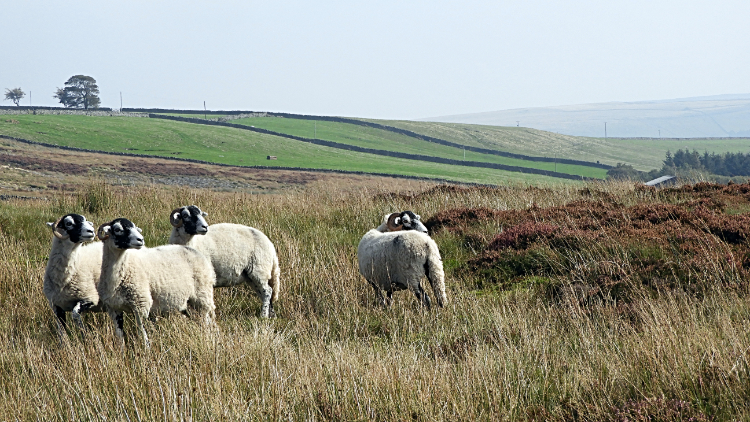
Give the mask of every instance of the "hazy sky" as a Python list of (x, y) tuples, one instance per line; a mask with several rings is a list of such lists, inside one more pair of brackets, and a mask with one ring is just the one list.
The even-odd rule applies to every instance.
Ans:
[(406, 119), (537, 106), (660, 99), (750, 92), (750, 2), (746, 0), (658, 0), (376, 1), (133, 1), (123, 2), (2, 0), (0, 88), (31, 90), (33, 105), (58, 105), (52, 95), (72, 74), (92, 75), (100, 85), (102, 106), (119, 108), (121, 91), (124, 106), (201, 109), (205, 100), (209, 109), (276, 111), (311, 114)]

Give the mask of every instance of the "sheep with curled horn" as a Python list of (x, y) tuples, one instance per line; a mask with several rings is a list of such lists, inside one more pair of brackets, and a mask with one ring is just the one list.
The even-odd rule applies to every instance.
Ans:
[(210, 261), (194, 249), (179, 245), (165, 245), (153, 248), (146, 248), (140, 229), (129, 220), (124, 218), (119, 218), (100, 226), (97, 234), (103, 245), (101, 280), (98, 286), (99, 298), (105, 305), (114, 323), (117, 337), (123, 340), (123, 312), (133, 312), (144, 342), (145, 348), (149, 348), (149, 342), (144, 325), (144, 320), (149, 317), (179, 312), (187, 315), (190, 308), (197, 312), (206, 325), (211, 325), (215, 316), (214, 311), (213, 288), (215, 277)]
[(274, 304), (278, 300), (280, 289), (280, 274), (279, 263), (275, 247), (265, 234), (255, 228), (238, 224), (224, 223), (208, 225), (205, 219), (207, 214), (194, 205), (177, 208), (170, 213), (170, 221), (173, 227), (169, 240), (170, 244), (186, 245), (194, 248), (210, 259), (216, 274), (216, 287), (224, 287), (242, 284), (249, 284), (260, 298), (261, 304), (260, 318), (275, 317)]
[(414, 230), (421, 233), (428, 234), (428, 230), (421, 221), (421, 217), (411, 211), (406, 211), (393, 213), (384, 217), (384, 222), (376, 229), (381, 232), (388, 232), (408, 230)]
[(53, 223), (46, 223), (53, 233), (51, 249), (43, 280), (43, 292), (56, 317), (58, 332), (62, 340), (66, 325), (66, 313), (70, 312), (75, 322), (83, 329), (80, 313), (102, 311), (97, 288), (100, 279), (102, 256), (102, 243), (98, 242), (91, 243), (95, 238), (94, 225), (81, 214), (66, 214)]
[[(427, 229), (420, 221), (419, 216), (409, 211), (384, 216), (382, 224), (375, 229), (369, 230), (360, 241), (357, 253), (360, 273), (373, 288), (384, 306), (391, 304), (393, 291), (409, 289), (421, 303), (429, 308), (431, 304), (430, 298), (421, 285), (422, 278), (426, 276), (430, 283), (438, 305), (442, 308), (447, 301), (445, 289), (443, 265), (437, 245), (427, 234)], [(382, 290), (386, 291), (387, 299), (383, 298)]]

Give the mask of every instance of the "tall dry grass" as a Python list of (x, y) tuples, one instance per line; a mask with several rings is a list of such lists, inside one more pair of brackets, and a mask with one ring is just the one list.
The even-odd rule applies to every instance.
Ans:
[[(746, 291), (714, 288), (699, 296), (675, 292), (637, 289), (626, 313), (612, 303), (583, 303), (573, 297), (551, 300), (534, 287), (477, 290), (478, 280), (461, 269), (474, 252), (446, 232), (435, 235), (446, 262), (449, 303), (444, 309), (426, 312), (405, 291), (395, 295), (393, 307), (383, 310), (356, 269), (356, 246), (362, 234), (392, 210), (412, 209), (426, 218), (446, 209), (465, 207), (508, 209), (560, 206), (583, 197), (578, 187), (447, 190), (425, 195), (392, 195), (383, 187), (351, 192), (332, 187), (268, 196), (157, 188), (121, 189), (94, 182), (76, 194), (42, 202), (0, 202), (0, 407), (4, 420), (491, 420), (729, 420), (750, 418), (750, 386), (748, 381), (749, 313)], [(63, 345), (58, 340), (52, 314), (40, 289), (51, 236), (44, 223), (76, 211), (98, 224), (123, 215), (142, 227), (148, 246), (166, 243), (170, 229), (168, 211), (185, 204), (196, 204), (209, 213), (208, 221), (245, 223), (264, 231), (279, 249), (283, 289), (275, 320), (258, 320), (259, 302), (247, 287), (216, 290), (218, 334), (206, 331), (195, 321), (179, 317), (166, 317), (148, 325), (152, 346), (149, 352), (142, 350), (131, 318), (126, 317), (126, 349), (117, 347), (106, 315), (85, 315), (90, 330), (84, 336), (74, 328)], [(633, 191), (628, 183), (590, 186), (620, 198), (626, 204), (662, 200)], [(597, 251), (579, 256), (581, 266), (608, 259)], [(405, 189), (420, 193), (431, 186), (415, 183)], [(576, 280), (561, 273), (558, 282), (572, 284)]]

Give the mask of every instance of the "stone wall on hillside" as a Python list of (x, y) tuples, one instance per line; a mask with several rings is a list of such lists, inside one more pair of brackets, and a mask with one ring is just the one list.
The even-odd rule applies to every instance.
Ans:
[(118, 110), (106, 109), (91, 109), (87, 110), (79, 109), (51, 108), (9, 107), (0, 107), (0, 115), (25, 115), (29, 114), (34, 115), (85, 115), (89, 116), (116, 117), (148, 117), (148, 113), (144, 113), (122, 112)]

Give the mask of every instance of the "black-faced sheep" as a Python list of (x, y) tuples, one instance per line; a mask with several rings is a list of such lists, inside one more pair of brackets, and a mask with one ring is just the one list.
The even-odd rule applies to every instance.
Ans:
[(375, 230), (382, 232), (403, 231), (414, 230), (428, 235), (428, 230), (421, 221), (421, 217), (411, 211), (404, 211), (400, 213), (393, 213), (384, 217), (382, 224)]
[[(386, 215), (383, 222), (378, 228), (368, 231), (361, 240), (358, 247), (359, 271), (374, 289), (383, 305), (391, 305), (393, 291), (408, 289), (412, 291), (420, 302), (429, 308), (431, 304), (429, 297), (420, 285), (422, 277), (427, 276), (438, 304), (441, 308), (447, 301), (444, 282), (444, 274), (441, 257), (436, 243), (426, 234), (427, 230), (416, 215), (406, 212)], [(387, 300), (383, 298), (382, 290), (387, 291)], [(403, 224), (405, 215), (410, 224)]]
[(151, 248), (145, 248), (141, 229), (125, 218), (119, 218), (100, 226), (98, 236), (103, 242), (103, 253), (101, 275), (98, 291), (101, 302), (105, 305), (115, 325), (116, 335), (123, 340), (123, 312), (133, 312), (146, 347), (150, 346), (143, 322), (150, 315), (155, 316), (178, 312), (186, 314), (189, 307), (197, 311), (206, 324), (210, 324), (214, 317), (213, 286), (215, 282), (215, 276), (210, 261), (193, 248), (177, 245), (168, 245)]
[(278, 259), (274, 245), (262, 232), (252, 227), (236, 224), (225, 223), (208, 225), (204, 217), (208, 214), (193, 205), (174, 209), (170, 215), (170, 221), (173, 227), (169, 240), (170, 244), (186, 245), (195, 248), (211, 260), (216, 274), (216, 287), (223, 287), (246, 283), (252, 286), (261, 301), (260, 317), (264, 318), (275, 316), (274, 304), (278, 299), (280, 288), (280, 273)]
[(66, 323), (66, 312), (71, 312), (73, 318), (81, 328), (83, 327), (79, 313), (101, 311), (97, 286), (100, 277), (102, 257), (102, 242), (83, 244), (95, 240), (94, 225), (83, 216), (78, 214), (67, 214), (56, 221), (46, 223), (53, 233), (52, 245), (44, 276), (43, 291), (57, 319), (58, 333), (63, 336)]

